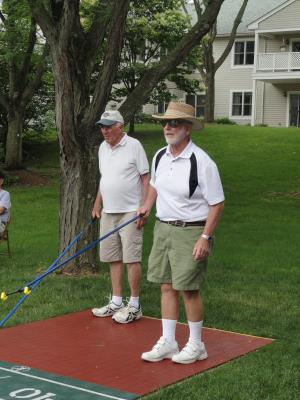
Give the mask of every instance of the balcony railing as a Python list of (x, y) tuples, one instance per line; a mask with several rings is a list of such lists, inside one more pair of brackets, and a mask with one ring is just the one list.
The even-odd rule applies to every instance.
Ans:
[(268, 72), (287, 71), (300, 70), (300, 52), (280, 52), (278, 53), (260, 53), (258, 54), (256, 71), (270, 71)]

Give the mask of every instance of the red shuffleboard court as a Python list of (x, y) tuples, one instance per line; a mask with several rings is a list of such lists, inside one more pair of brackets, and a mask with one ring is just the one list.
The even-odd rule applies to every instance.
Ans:
[[(161, 320), (145, 317), (138, 321), (127, 325), (122, 325), (112, 321), (111, 318), (94, 318), (89, 310), (84, 311), (4, 329), (0, 329), (0, 361), (26, 366), (38, 370), (89, 383), (96, 384), (122, 391), (143, 395), (220, 365), (254, 350), (271, 343), (272, 339), (263, 338), (208, 328), (204, 328), (203, 337), (208, 353), (208, 359), (188, 365), (178, 365), (169, 360), (156, 363), (151, 363), (141, 360), (140, 356), (142, 352), (150, 350), (161, 334)], [(177, 339), (181, 349), (188, 337), (188, 326), (180, 323), (177, 328)]]

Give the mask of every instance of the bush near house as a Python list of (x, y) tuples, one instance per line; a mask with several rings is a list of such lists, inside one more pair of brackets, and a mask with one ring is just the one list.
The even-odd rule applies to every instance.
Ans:
[(221, 117), (223, 118), (219, 118), (215, 120), (215, 123), (219, 124), (228, 125), (236, 125), (236, 122), (232, 120), (231, 120), (227, 117)]

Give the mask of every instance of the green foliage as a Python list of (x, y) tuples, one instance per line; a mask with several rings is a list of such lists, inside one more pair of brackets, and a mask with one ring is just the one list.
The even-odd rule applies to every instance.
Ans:
[[(41, 60), (42, 53), (45, 45), (45, 41), (40, 31), (38, 30), (34, 39), (31, 38), (31, 33), (35, 28), (32, 22), (30, 9), (26, 0), (4, 0), (0, 8), (5, 17), (6, 22), (1, 25), (0, 34), (0, 95), (5, 96), (9, 104), (8, 98), (10, 97), (10, 104), (20, 98), (22, 90), (32, 81), (36, 72), (37, 65)], [(48, 71), (44, 76), (40, 87), (26, 107), (24, 119), (24, 130), (29, 129), (33, 129), (41, 131), (47, 128), (44, 116), (50, 110), (54, 111), (54, 87), (50, 64), (48, 64)], [(0, 101), (0, 142), (3, 148), (6, 140), (7, 124), (7, 110)], [(24, 72), (24, 64), (29, 56), (28, 49), (32, 44), (34, 48), (33, 52), (30, 56), (30, 64)], [(9, 70), (11, 74), (9, 77)]]
[[(147, 3), (135, 1), (132, 2), (129, 14), (127, 19), (124, 46), (111, 100), (119, 101), (133, 91), (146, 72), (161, 60), (166, 53), (172, 51), (190, 27), (190, 17), (183, 14), (180, 7), (181, 2), (174, 0), (149, 0)], [(172, 98), (166, 82), (167, 80), (176, 84), (178, 88), (188, 93), (195, 93), (199, 88), (199, 80), (189, 78), (187, 74), (193, 71), (195, 67), (195, 52), (186, 61), (176, 68), (167, 76), (165, 80), (160, 82), (153, 91), (148, 102), (154, 104), (158, 104), (164, 102), (169, 102)]]
[(138, 123), (142, 124), (149, 123), (156, 123), (156, 122), (152, 117), (151, 115), (144, 113), (140, 112), (135, 115), (135, 122)]
[(6, 21), (1, 32), (0, 43), (2, 56), (6, 63), (6, 64), (13, 63), (16, 68), (21, 68), (28, 44), (26, 39), (29, 37), (31, 26), (30, 22), (31, 22), (29, 6), (26, 0), (3, 0), (3, 4), (2, 8), (3, 12), (6, 16)]
[(266, 124), (258, 124), (255, 126), (260, 127), (268, 127), (268, 125)]
[(5, 182), (4, 180), (5, 187), (8, 187), (14, 184), (19, 182), (19, 177), (15, 175), (11, 174), (12, 173), (8, 171), (6, 172), (5, 173)]
[(232, 120), (227, 117), (221, 117), (223, 118), (219, 118), (215, 120), (215, 123), (219, 124), (228, 125), (236, 125), (236, 122)]

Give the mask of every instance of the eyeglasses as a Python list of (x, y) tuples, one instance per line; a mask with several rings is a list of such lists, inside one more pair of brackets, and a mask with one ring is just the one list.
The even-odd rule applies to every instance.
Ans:
[(172, 128), (176, 128), (181, 125), (186, 123), (190, 124), (190, 122), (185, 120), (173, 119), (171, 120), (161, 120), (160, 122), (163, 127), (166, 127), (164, 126), (168, 125)]

